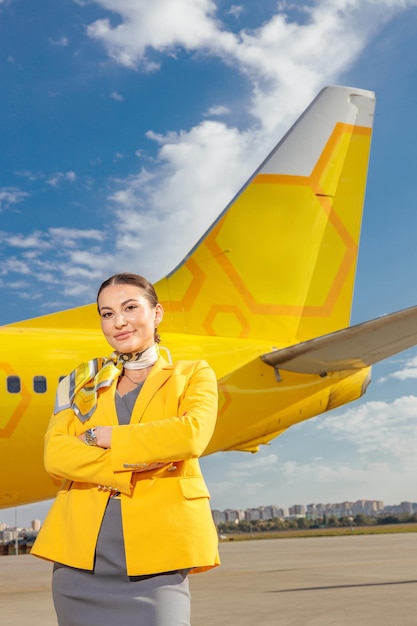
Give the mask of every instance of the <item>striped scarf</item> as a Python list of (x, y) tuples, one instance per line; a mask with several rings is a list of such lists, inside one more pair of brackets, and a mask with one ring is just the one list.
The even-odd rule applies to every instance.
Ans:
[(79, 365), (59, 383), (56, 396), (54, 414), (68, 408), (72, 409), (81, 422), (86, 422), (92, 415), (96, 409), (99, 390), (110, 386), (121, 374), (124, 368), (129, 369), (142, 369), (153, 365), (156, 361), (159, 354), (157, 345), (155, 344), (142, 352), (125, 354), (114, 352), (108, 357), (98, 357)]

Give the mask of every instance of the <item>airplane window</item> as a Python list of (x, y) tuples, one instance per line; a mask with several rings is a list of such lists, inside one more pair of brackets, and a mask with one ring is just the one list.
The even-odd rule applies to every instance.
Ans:
[(33, 388), (36, 393), (45, 393), (47, 389), (47, 385), (46, 378), (43, 376), (34, 376), (33, 379)]
[(17, 376), (8, 376), (7, 379), (7, 391), (10, 393), (19, 393), (21, 390), (21, 382), (19, 377)]

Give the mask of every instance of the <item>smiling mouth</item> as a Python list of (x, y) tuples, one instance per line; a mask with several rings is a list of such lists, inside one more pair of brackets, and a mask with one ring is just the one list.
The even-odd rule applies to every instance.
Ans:
[(121, 333), (115, 336), (114, 338), (118, 340), (124, 339), (130, 337), (133, 333), (133, 331), (126, 331), (128, 332)]

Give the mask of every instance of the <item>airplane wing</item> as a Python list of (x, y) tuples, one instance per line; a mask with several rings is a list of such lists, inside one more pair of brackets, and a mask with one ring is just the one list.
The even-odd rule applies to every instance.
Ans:
[(261, 358), (266, 364), (292, 372), (324, 375), (329, 372), (352, 370), (358, 370), (372, 365), (399, 352), (407, 349), (417, 344), (417, 305), (406, 309), (347, 328), (282, 349), (263, 354)]

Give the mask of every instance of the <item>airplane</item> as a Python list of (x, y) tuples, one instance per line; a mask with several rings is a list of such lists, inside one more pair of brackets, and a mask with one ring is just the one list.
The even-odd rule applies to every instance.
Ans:
[[(337, 86), (324, 88), (179, 265), (154, 285), (166, 312), (161, 327), (161, 351), (169, 359), (206, 359), (215, 370), (219, 389), (219, 411), (216, 429), (205, 454), (235, 450), (254, 452), (293, 425), (360, 398), (371, 381), (371, 365), (417, 343), (417, 306), (349, 327), (375, 104), (375, 93), (361, 89)], [(101, 333), (95, 303), (0, 327), (0, 509), (53, 498), (57, 488), (43, 468), (43, 438), (53, 406), (57, 382), (81, 362), (111, 352)], [(141, 268), (127, 268), (139, 273)]]

